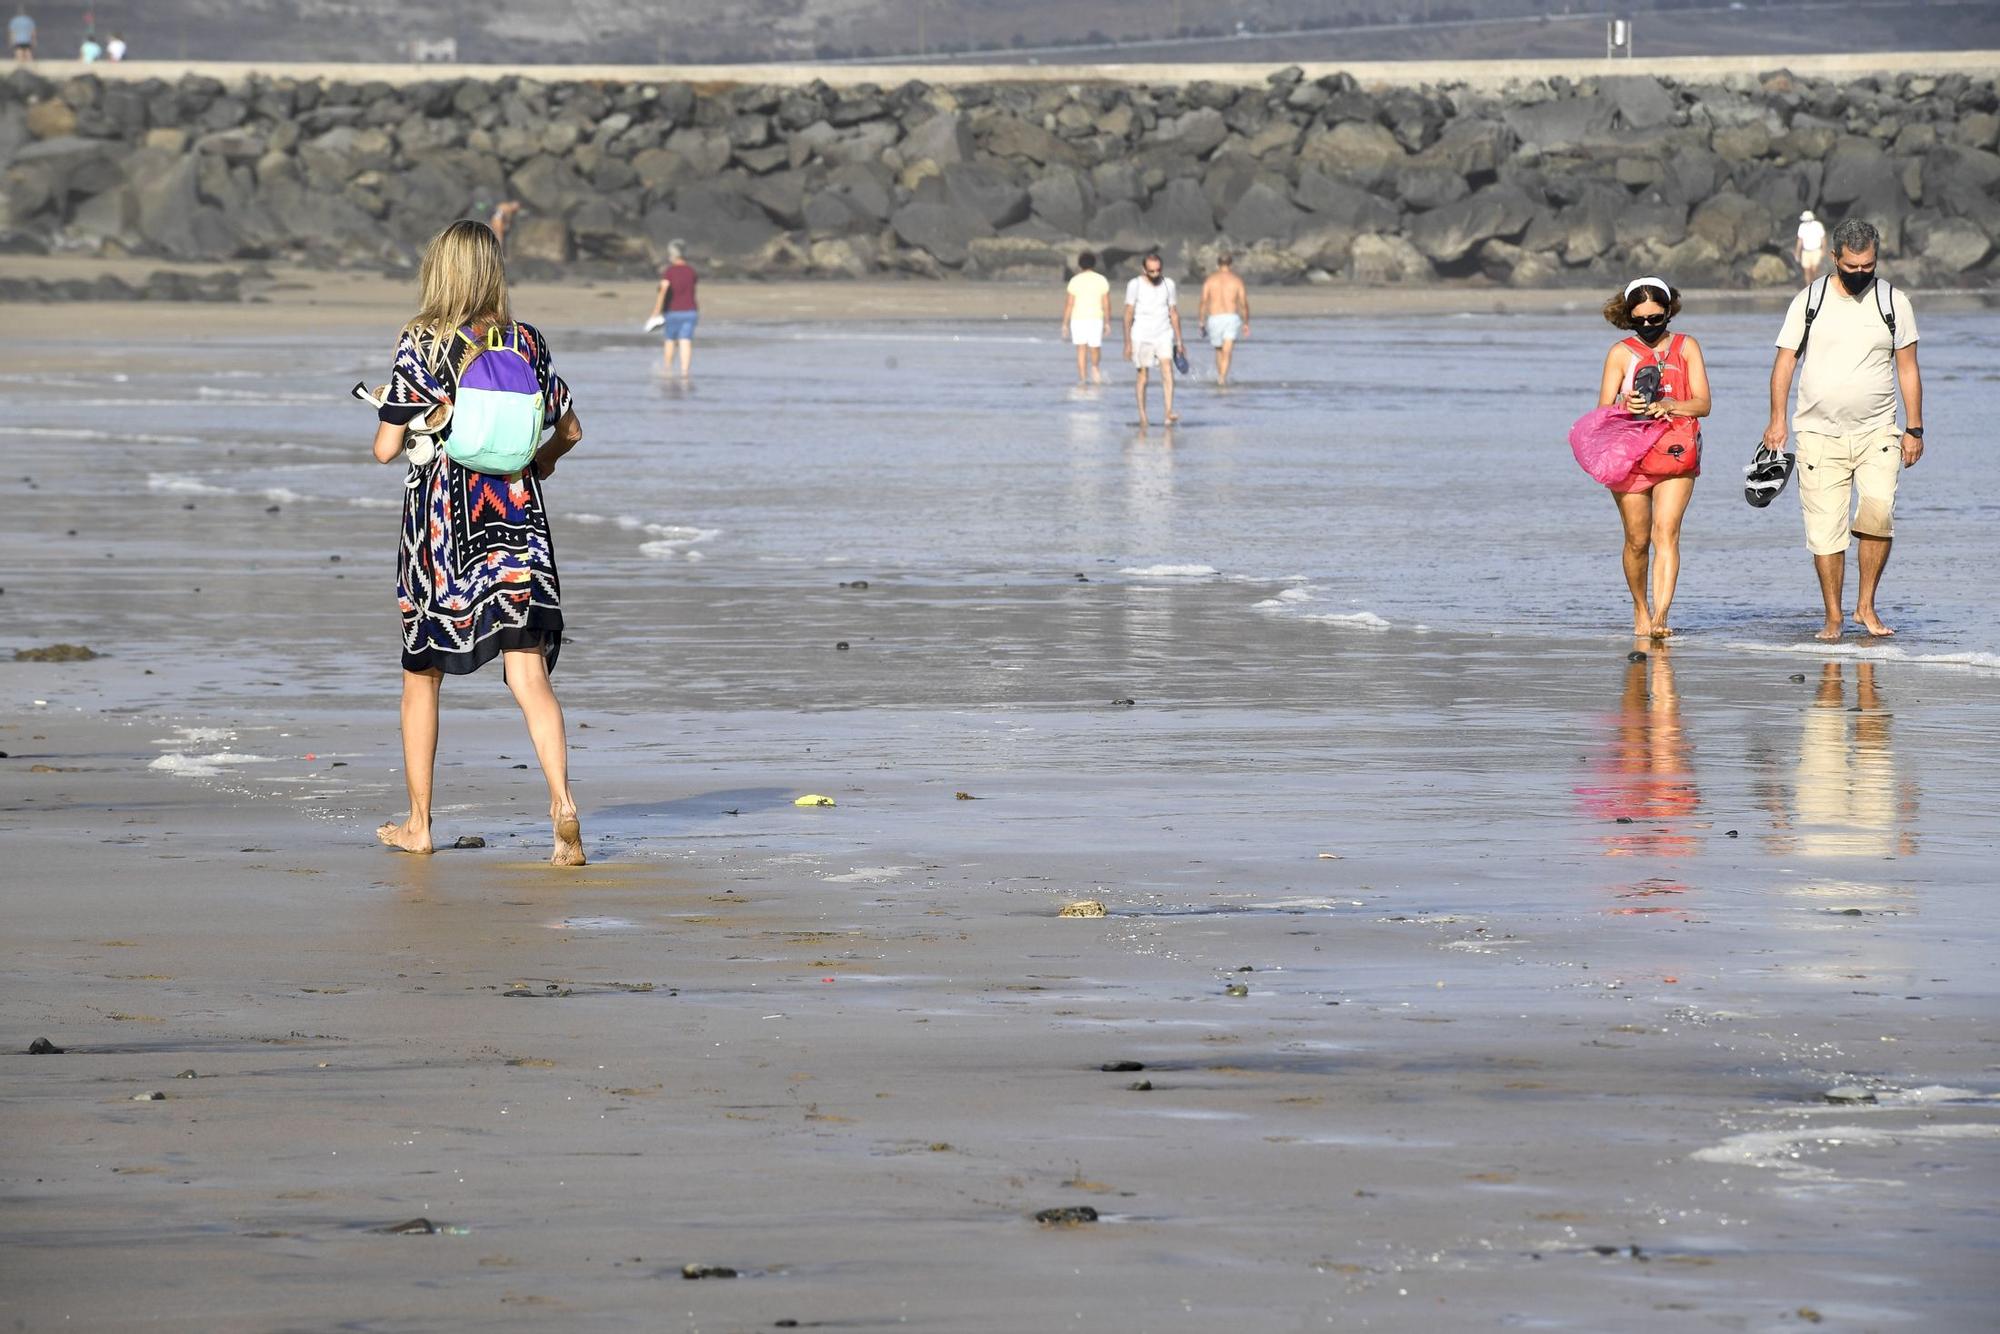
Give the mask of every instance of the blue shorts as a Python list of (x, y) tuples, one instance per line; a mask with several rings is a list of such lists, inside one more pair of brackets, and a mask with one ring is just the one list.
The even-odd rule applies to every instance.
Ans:
[(699, 311), (666, 312), (663, 330), (663, 339), (670, 342), (692, 340), (699, 317)]

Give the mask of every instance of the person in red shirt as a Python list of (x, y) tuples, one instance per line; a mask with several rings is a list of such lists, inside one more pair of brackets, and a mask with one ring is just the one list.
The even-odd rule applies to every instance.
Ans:
[(667, 246), (668, 265), (662, 270), (654, 308), (645, 325), (646, 330), (663, 327), (663, 372), (671, 373), (678, 352), (680, 378), (690, 378), (693, 338), (699, 316), (697, 297), (698, 274), (686, 260), (684, 242), (675, 239)]

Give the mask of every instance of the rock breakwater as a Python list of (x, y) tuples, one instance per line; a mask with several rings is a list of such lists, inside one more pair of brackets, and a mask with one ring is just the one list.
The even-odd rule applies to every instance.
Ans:
[(1362, 86), (1344, 73), (1310, 80), (1292, 67), (1255, 84), (1074, 82), (835, 87), (449, 78), (401, 85), (284, 78), (50, 81), (23, 69), (0, 81), (0, 249), (205, 261), (289, 260), (330, 267), (407, 268), (436, 228), (512, 197), (525, 205), (509, 240), (517, 268), (531, 274), (650, 266), (679, 237), (719, 276), (1050, 278), (1085, 246), (1118, 263), (1156, 246), (1177, 270), (1201, 272), (1225, 244), (1252, 281), (1384, 284), (1466, 281), (1530, 287), (1609, 284), (1637, 270), (1662, 270), (1684, 285), (1743, 287), (1791, 283), (1790, 243), (1800, 209), (1873, 220), (1903, 283), (1989, 283), (2000, 271), (2000, 95), (1991, 77), (1908, 74), (1835, 83), (1783, 72), (1707, 84), (1632, 75), (1538, 81), (1495, 92), (1459, 87)]

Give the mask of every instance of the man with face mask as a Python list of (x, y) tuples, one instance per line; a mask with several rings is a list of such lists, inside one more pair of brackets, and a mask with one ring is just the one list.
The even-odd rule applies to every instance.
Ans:
[[(1796, 438), (1799, 489), (1807, 536), (1823, 598), (1826, 622), (1815, 637), (1826, 642), (1842, 637), (1842, 594), (1849, 539), (1858, 539), (1859, 585), (1854, 617), (1871, 636), (1894, 634), (1877, 616), (1876, 595), (1893, 541), (1893, 507), (1900, 470), (1914, 465), (1923, 455), (1922, 395), (1917, 356), (1918, 331), (1910, 301), (1876, 277), (1880, 237), (1874, 225), (1850, 217), (1831, 232), (1834, 273), (1812, 283), (1794, 298), (1779, 336), (1770, 385), (1770, 419), (1762, 444), (1782, 451), (1788, 435), (1786, 412), (1796, 371), (1805, 363), (1789, 433)], [(1900, 390), (1905, 425), (1897, 426), (1897, 398)]]

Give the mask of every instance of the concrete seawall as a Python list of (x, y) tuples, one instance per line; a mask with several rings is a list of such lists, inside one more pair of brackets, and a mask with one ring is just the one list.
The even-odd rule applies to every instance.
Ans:
[(1201, 273), (1224, 245), (1259, 283), (1604, 285), (1637, 269), (1660, 269), (1686, 285), (1747, 288), (1791, 282), (1790, 243), (1799, 210), (1865, 215), (1880, 226), (1904, 282), (1981, 286), (2000, 274), (2000, 57), (1985, 52), (1697, 61), (1374, 65), (1335, 70), (1223, 66), (542, 68), (528, 73), (447, 66), (37, 66), (0, 80), (0, 246), (17, 251), (404, 269), (438, 226), (512, 197), (525, 205), (511, 243), (524, 275), (643, 270), (673, 237), (687, 239), (712, 274), (772, 277), (1049, 278), (1084, 247), (1117, 264), (1157, 246), (1179, 271)]

